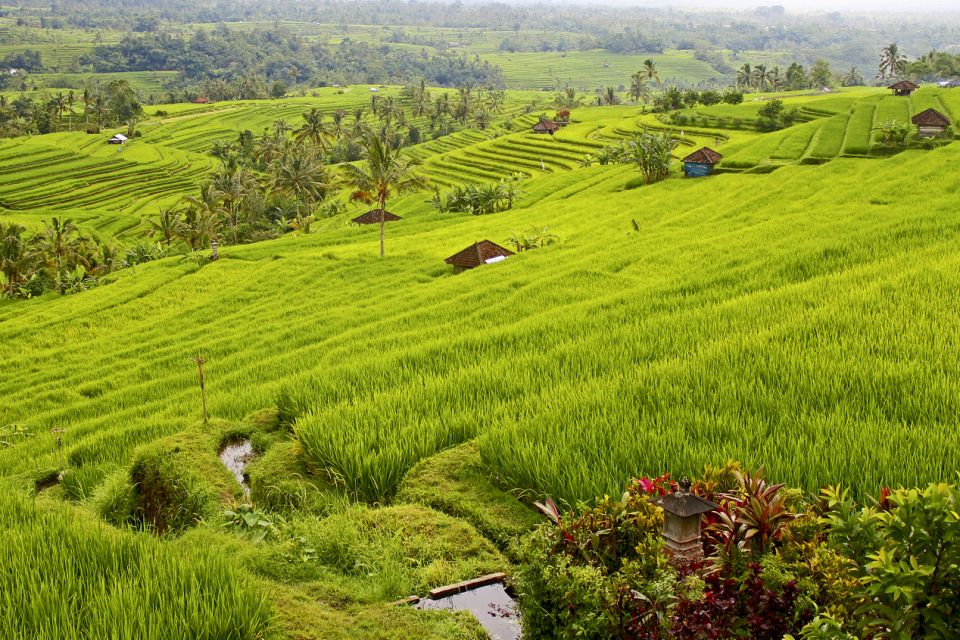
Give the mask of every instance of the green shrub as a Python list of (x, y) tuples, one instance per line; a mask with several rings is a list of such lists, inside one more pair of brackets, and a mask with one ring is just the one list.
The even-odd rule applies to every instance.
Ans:
[(95, 512), (105, 521), (116, 526), (123, 526), (131, 523), (134, 510), (134, 502), (133, 489), (130, 483), (128, 471), (124, 470), (118, 470), (108, 476), (96, 489), (93, 494), (92, 501)]

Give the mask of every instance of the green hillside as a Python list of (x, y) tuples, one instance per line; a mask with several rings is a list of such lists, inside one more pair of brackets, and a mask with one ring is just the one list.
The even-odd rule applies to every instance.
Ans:
[[(105, 285), (74, 295), (0, 301), (0, 425), (24, 425), (29, 432), (0, 446), (0, 521), (8, 562), (30, 567), (26, 581), (0, 584), (5, 610), (34, 601), (58, 607), (56, 616), (34, 615), (17, 627), (0, 613), (0, 625), (21, 636), (63, 637), (81, 598), (107, 614), (82, 623), (90, 637), (122, 636), (123, 607), (138, 601), (175, 603), (142, 624), (202, 629), (190, 637), (482, 638), (469, 618), (384, 606), (391, 600), (502, 567), (511, 555), (503, 540), (537, 522), (524, 505), (545, 495), (565, 504), (620, 493), (627, 478), (668, 472), (678, 477), (735, 459), (805, 491), (840, 482), (862, 497), (881, 488), (953, 479), (960, 466), (960, 364), (952, 354), (959, 340), (960, 230), (955, 220), (960, 144), (891, 152), (880, 148), (871, 126), (934, 105), (960, 116), (960, 94), (926, 88), (896, 102), (877, 89), (784, 98), (804, 111), (803, 123), (766, 135), (747, 129), (757, 105), (703, 107), (686, 113), (693, 124), (675, 125), (633, 106), (575, 108), (572, 123), (552, 137), (529, 133), (537, 112), (525, 114), (531, 95), (514, 94), (497, 127), (439, 138), (410, 148), (423, 173), (442, 189), (523, 174), (523, 199), (510, 211), (484, 216), (436, 212), (426, 190), (389, 202), (403, 220), (387, 225), (387, 257), (378, 259), (376, 230), (349, 224), (359, 207), (317, 224), (313, 233), (220, 249), (220, 261), (206, 263), (183, 254), (117, 271)], [(65, 215), (109, 235), (138, 234), (144, 218), (196, 191), (214, 141), (297, 116), (311, 106), (351, 108), (370, 99), (361, 89), (354, 94), (173, 108), (142, 123), (144, 134), (119, 153), (100, 136), (65, 132), (0, 143), (0, 219), (29, 222)], [(637, 187), (635, 168), (584, 161), (643, 126), (682, 134), (679, 158), (707, 143), (725, 155), (717, 175)], [(244, 494), (215, 458), (221, 444), (250, 436), (261, 457), (250, 470), (252, 496), (271, 532), (260, 546), (222, 526), (224, 509)], [(530, 228), (549, 228), (559, 242), (456, 276), (443, 259), (483, 238), (500, 244)], [(56, 577), (61, 600), (45, 591), (41, 559), (53, 554), (68, 569), (78, 554), (121, 575), (123, 588), (112, 592), (83, 571)], [(195, 355), (203, 353), (211, 424), (203, 427)], [(158, 541), (107, 525), (148, 523), (165, 536)], [(154, 584), (123, 568), (122, 557), (167, 577)], [(152, 498), (180, 509), (160, 515)]]

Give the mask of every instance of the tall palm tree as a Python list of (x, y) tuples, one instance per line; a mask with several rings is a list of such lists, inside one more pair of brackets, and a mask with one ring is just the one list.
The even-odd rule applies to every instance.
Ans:
[(864, 80), (862, 75), (855, 65), (843, 76), (842, 82), (844, 86), (858, 86), (863, 84)]
[(583, 98), (577, 95), (576, 88), (567, 86), (555, 96), (554, 101), (555, 104), (558, 109), (573, 109), (583, 105)]
[[(415, 191), (426, 186), (426, 179), (411, 170), (419, 162), (412, 157), (401, 155), (399, 148), (395, 148), (377, 136), (368, 136), (364, 150), (365, 166), (344, 165), (347, 182), (355, 189), (350, 199), (368, 204), (376, 203), (378, 209), (383, 213), (386, 209), (386, 203), (392, 192), (398, 194)], [(385, 256), (384, 235), (385, 219), (381, 214), (380, 227), (380, 257)]]
[(644, 67), (643, 71), (648, 81), (655, 81), (659, 85), (661, 82), (655, 62), (651, 59), (648, 59), (643, 62)]
[(331, 122), (329, 128), (330, 132), (334, 138), (338, 140), (344, 137), (347, 131), (345, 117), (346, 119), (347, 112), (342, 108), (335, 110), (331, 117)]
[(898, 45), (893, 43), (881, 50), (881, 58), (879, 66), (879, 78), (884, 79), (888, 77), (894, 77), (902, 74), (906, 71), (907, 60), (906, 56), (900, 52)]

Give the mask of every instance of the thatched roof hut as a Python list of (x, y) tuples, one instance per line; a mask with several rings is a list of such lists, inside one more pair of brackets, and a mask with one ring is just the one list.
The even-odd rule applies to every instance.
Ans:
[(949, 118), (935, 109), (930, 108), (916, 115), (912, 119), (912, 123), (918, 126), (920, 136), (926, 138), (938, 137), (944, 134), (946, 129), (951, 123)]
[(501, 261), (516, 254), (509, 250), (488, 240), (484, 240), (475, 243), (446, 259), (445, 262), (453, 266), (456, 273), (467, 269), (471, 269), (485, 264), (489, 264)]
[(714, 170), (714, 166), (722, 160), (722, 155), (708, 147), (703, 147), (683, 159), (684, 167), (684, 172), (687, 177), (704, 177), (712, 174)]
[(398, 221), (402, 218), (388, 211), (380, 209), (373, 209), (353, 219), (352, 222), (360, 225), (379, 224), (381, 221), (386, 222)]
[(920, 86), (908, 80), (901, 80), (887, 87), (894, 92), (894, 95), (903, 96), (909, 96), (915, 91), (919, 89)]
[(197, 104), (206, 104), (211, 103), (209, 99), (203, 96), (198, 96), (192, 100), (192, 103)]
[(121, 145), (125, 143), (128, 139), (126, 135), (120, 134), (116, 134), (108, 140), (108, 144), (112, 144)]
[(552, 135), (561, 128), (561, 125), (548, 119), (544, 119), (533, 126), (533, 132), (539, 134), (548, 134)]

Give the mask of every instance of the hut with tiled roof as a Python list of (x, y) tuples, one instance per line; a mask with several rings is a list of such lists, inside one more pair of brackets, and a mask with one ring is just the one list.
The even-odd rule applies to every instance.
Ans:
[(912, 119), (912, 123), (918, 126), (919, 136), (923, 138), (932, 138), (944, 135), (946, 128), (950, 126), (951, 122), (947, 116), (934, 109), (930, 108), (916, 115)]
[(452, 265), (455, 273), (457, 273), (483, 265), (499, 262), (515, 254), (509, 250), (488, 240), (483, 240), (473, 244), (445, 260), (446, 263)]
[(389, 222), (401, 220), (401, 217), (390, 212), (380, 209), (373, 209), (357, 217), (352, 219), (352, 222), (360, 225), (377, 224), (384, 222)]
[(722, 160), (722, 155), (708, 147), (703, 147), (683, 159), (684, 167), (684, 173), (686, 177), (704, 177), (712, 174), (716, 165)]
[(919, 89), (918, 85), (908, 80), (901, 80), (887, 87), (894, 92), (894, 95), (901, 96), (909, 96), (915, 91)]

